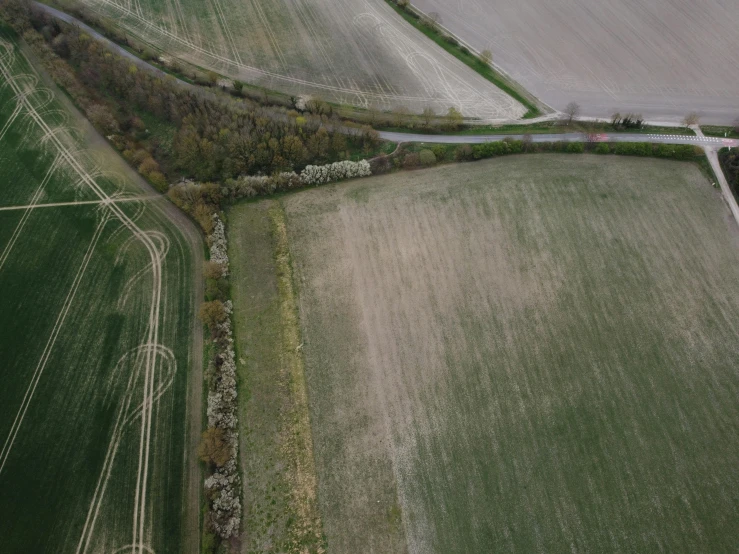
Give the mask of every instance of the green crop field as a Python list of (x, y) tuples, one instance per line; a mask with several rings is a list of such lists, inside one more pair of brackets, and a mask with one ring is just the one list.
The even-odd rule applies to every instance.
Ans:
[(186, 530), (183, 520), (187, 490), (185, 454), (189, 366), (192, 362), (195, 257), (189, 237), (172, 226), (164, 201), (141, 188), (130, 179), (131, 172), (103, 142), (90, 143), (89, 128), (47, 87), (7, 31), (0, 27), (0, 318), (0, 490), (0, 534), (3, 552), (183, 552)]
[[(539, 155), (508, 158), (374, 178), (291, 194), (279, 200), (286, 217), (298, 302), (322, 524), (330, 552), (686, 552), (734, 552), (739, 518), (738, 434), (739, 232), (720, 196), (694, 165), (657, 160)], [(262, 296), (276, 269), (263, 255), (272, 243), (254, 226), (236, 223), (243, 251), (233, 269), (237, 280), (263, 272), (265, 281), (237, 300), (236, 313)], [(231, 218), (259, 218), (258, 203), (231, 211)], [(259, 325), (253, 325), (252, 343), (260, 343)]]

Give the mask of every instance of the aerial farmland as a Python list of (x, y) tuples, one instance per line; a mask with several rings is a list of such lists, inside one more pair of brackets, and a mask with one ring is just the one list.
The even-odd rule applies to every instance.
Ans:
[(739, 527), (739, 75), (731, 53), (739, 47), (739, 3), (723, 0), (519, 0), (0, 0), (0, 491), (0, 554), (245, 554), (734, 553)]
[(83, 0), (83, 4), (93, 8), (130, 33), (170, 54), (252, 84), (297, 95), (317, 96), (330, 101), (365, 108), (371, 107), (385, 110), (403, 108), (419, 112), (428, 106), (440, 114), (455, 106), (465, 115), (486, 120), (518, 119), (527, 111), (523, 106), (427, 39), (408, 25), (382, 0), (299, 1), (273, 0), (224, 0), (199, 2), (143, 0)]
[(582, 106), (584, 116), (607, 117), (616, 111), (639, 113), (654, 121), (679, 121), (690, 111), (700, 111), (705, 123), (718, 123), (736, 118), (739, 111), (739, 75), (731, 66), (732, 53), (739, 49), (739, 12), (736, 3), (717, 0), (652, 0), (643, 2), (594, 0), (526, 0), (514, 3), (497, 0), (413, 0), (413, 6), (426, 13), (438, 13), (444, 26), (478, 51), (489, 49), (495, 63), (543, 101), (560, 110), (573, 100)]
[[(720, 196), (694, 166), (672, 162), (540, 155), (534, 160), (516, 158), (380, 178), (296, 194), (283, 200), (299, 297), (307, 381), (323, 527), (334, 552), (634, 551), (729, 552), (734, 538), (724, 532), (736, 523), (733, 422), (737, 419), (736, 337), (739, 303), (728, 283), (739, 283), (739, 229), (723, 207)], [(242, 230), (253, 240), (244, 242), (246, 264), (260, 244), (257, 230)], [(259, 205), (247, 204), (231, 217), (255, 218)]]
[(0, 508), (0, 534), (5, 552), (55, 552), (140, 551), (179, 552), (185, 535), (181, 510), (188, 486), (185, 463), (187, 403), (181, 401), (192, 384), (188, 381), (195, 345), (192, 341), (195, 263), (189, 236), (171, 226), (168, 213), (132, 182), (128, 170), (108, 147), (90, 143), (86, 128), (45, 83), (8, 35), (0, 34), (0, 178), (4, 184), (0, 210), (0, 311), (3, 315), (0, 348), (4, 384), (0, 393), (0, 478), (4, 486)]

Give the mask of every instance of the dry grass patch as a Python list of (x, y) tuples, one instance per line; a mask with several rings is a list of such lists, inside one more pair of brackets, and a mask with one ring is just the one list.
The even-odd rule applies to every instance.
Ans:
[(324, 552), (324, 543), (316, 496), (316, 477), (302, 355), (302, 343), (292, 279), (292, 271), (283, 211), (278, 203), (269, 201), (256, 204), (243, 204), (229, 211), (233, 290), (242, 405), (240, 420), (244, 428), (240, 450), (244, 475), (245, 522), (242, 543), (244, 552)]

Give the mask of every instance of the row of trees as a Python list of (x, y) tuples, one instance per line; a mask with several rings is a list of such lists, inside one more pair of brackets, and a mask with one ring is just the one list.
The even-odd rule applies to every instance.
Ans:
[(371, 160), (372, 174), (386, 173), (396, 169), (413, 169), (432, 166), (437, 163), (460, 162), (472, 161), (495, 157), (515, 154), (551, 152), (576, 154), (588, 152), (604, 155), (608, 154), (665, 158), (679, 160), (691, 160), (702, 154), (702, 149), (689, 145), (654, 144), (646, 142), (625, 143), (595, 142), (534, 142), (531, 135), (526, 135), (522, 140), (506, 139), (506, 140), (472, 145), (464, 144), (457, 146), (438, 144), (416, 151), (412, 145), (402, 146), (392, 155), (379, 157)]

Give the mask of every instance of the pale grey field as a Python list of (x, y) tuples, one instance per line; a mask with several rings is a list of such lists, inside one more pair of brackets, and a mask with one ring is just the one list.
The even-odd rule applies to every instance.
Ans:
[(439, 12), (444, 26), (479, 50), (490, 49), (496, 63), (542, 100), (561, 110), (571, 101), (579, 101), (587, 115), (608, 116), (613, 110), (637, 112), (656, 120), (679, 120), (691, 111), (700, 112), (707, 123), (728, 123), (739, 115), (739, 67), (734, 60), (739, 47), (739, 3), (733, 0), (524, 0), (514, 2), (500, 0), (414, 0), (413, 5), (425, 12)]
[(443, 114), (453, 105), (467, 115), (489, 120), (518, 118), (524, 115), (525, 108), (418, 32), (381, 0), (79, 0), (116, 22), (128, 32), (186, 60), (253, 84), (298, 95), (318, 95), (326, 99), (350, 105), (388, 109), (401, 106), (419, 112), (428, 106)]

